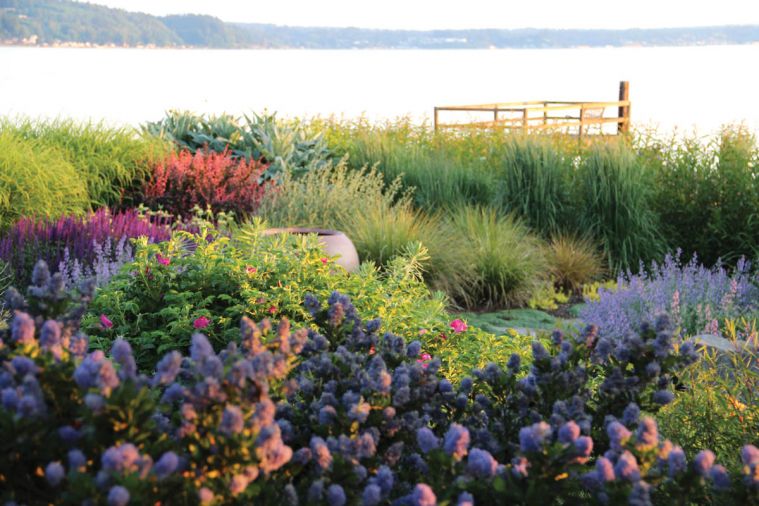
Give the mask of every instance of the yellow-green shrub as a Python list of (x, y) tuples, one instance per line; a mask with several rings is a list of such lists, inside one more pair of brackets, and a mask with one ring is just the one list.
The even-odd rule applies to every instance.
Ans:
[(27, 140), (12, 131), (0, 130), (0, 228), (7, 227), (22, 216), (57, 217), (66, 214), (81, 214), (90, 209), (86, 184), (72, 164), (67, 161), (59, 151), (35, 140)]

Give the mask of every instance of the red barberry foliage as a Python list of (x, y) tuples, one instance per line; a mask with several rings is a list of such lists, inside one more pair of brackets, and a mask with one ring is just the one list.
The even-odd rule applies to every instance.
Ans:
[(239, 216), (246, 216), (255, 212), (266, 189), (266, 184), (259, 184), (259, 176), (267, 167), (255, 161), (247, 162), (243, 159), (235, 159), (227, 153), (204, 152), (198, 151), (194, 155), (188, 151), (182, 151), (178, 155), (172, 154), (170, 158), (155, 167), (151, 180), (144, 185), (145, 204), (152, 209), (160, 208), (177, 216), (186, 217), (191, 215), (193, 207), (197, 205), (204, 209), (209, 205), (215, 212), (222, 211), (233, 212)]

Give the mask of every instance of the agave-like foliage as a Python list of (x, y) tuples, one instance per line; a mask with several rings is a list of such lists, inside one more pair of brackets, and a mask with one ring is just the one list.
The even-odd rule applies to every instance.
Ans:
[(141, 127), (145, 133), (171, 141), (180, 148), (194, 152), (205, 149), (219, 153), (226, 152), (236, 158), (244, 158), (248, 161), (255, 160), (268, 164), (268, 168), (261, 176), (261, 180), (280, 179), (283, 174), (299, 175), (325, 166), (331, 155), (326, 143), (320, 133), (308, 133), (298, 121), (279, 121), (274, 114), (257, 114), (245, 115), (242, 119), (229, 115), (210, 116), (198, 115), (189, 112), (169, 111), (163, 119), (157, 122), (148, 122)]

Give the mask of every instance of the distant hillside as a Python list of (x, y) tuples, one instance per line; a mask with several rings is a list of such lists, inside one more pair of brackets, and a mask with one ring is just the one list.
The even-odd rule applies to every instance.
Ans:
[(104, 44), (130, 45), (151, 44), (166, 46), (182, 44), (182, 40), (158, 18), (145, 14), (133, 13), (101, 6), (54, 0), (0, 0), (0, 40), (36, 38), (38, 43), (50, 43), (58, 41)]
[(72, 43), (88, 43), (100, 45), (114, 44), (120, 46), (153, 45), (158, 46), (247, 47), (252, 45), (247, 29), (228, 24), (212, 16), (186, 15), (159, 17), (96, 5), (65, 0), (0, 0), (0, 41), (21, 41), (25, 39), (37, 44)]
[(587, 46), (592, 47), (615, 46), (669, 46), (759, 43), (759, 26), (729, 26), (685, 28), (612, 30), (555, 30), (543, 29), (435, 30), (431, 31), (379, 30), (352, 28), (289, 27), (267, 24), (238, 24), (226, 23), (214, 17), (198, 15), (176, 15), (159, 17), (68, 0), (0, 0), (0, 44), (55, 45), (60, 44), (175, 47), (179, 46), (225, 48), (293, 48), (326, 49), (379, 48), (406, 49), (554, 48)]
[(375, 30), (352, 28), (286, 27), (262, 24), (240, 24), (248, 29), (254, 41), (276, 46), (321, 49), (348, 48), (410, 48), (433, 49), (534, 48), (555, 48), (588, 46), (593, 47), (616, 46), (672, 46), (759, 43), (759, 26), (729, 26), (682, 28), (611, 30), (499, 29), (411, 31), (407, 30)]

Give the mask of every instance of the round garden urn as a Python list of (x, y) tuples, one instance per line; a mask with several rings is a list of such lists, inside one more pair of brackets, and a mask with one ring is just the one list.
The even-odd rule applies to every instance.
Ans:
[(353, 273), (357, 272), (359, 267), (359, 260), (357, 252), (354, 245), (350, 239), (342, 232), (334, 230), (311, 228), (288, 227), (286, 228), (273, 228), (264, 230), (262, 235), (287, 234), (316, 234), (321, 245), (326, 255), (330, 257), (338, 256), (336, 263), (346, 269), (346, 271)]

